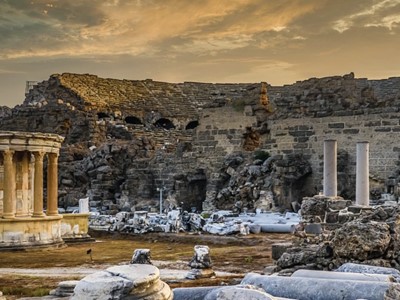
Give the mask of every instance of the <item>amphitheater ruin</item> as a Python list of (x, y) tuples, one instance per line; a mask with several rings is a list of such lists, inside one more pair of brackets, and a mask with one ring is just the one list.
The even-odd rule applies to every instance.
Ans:
[[(44, 82), (28, 83), (25, 100), (14, 108), (0, 107), (0, 149), (3, 154), (3, 207), (0, 225), (12, 222), (13, 230), (5, 229), (0, 242), (8, 245), (17, 238), (14, 231), (9, 237), (4, 232), (15, 230), (15, 223), (48, 221), (41, 230), (51, 237), (46, 243), (62, 242), (62, 220), (68, 220), (68, 213), (62, 219), (57, 212), (74, 212), (82, 199), (87, 199), (89, 213), (114, 217), (106, 230), (133, 228), (131, 222), (143, 223), (143, 216), (150, 214), (157, 217), (156, 228), (163, 230), (159, 216), (180, 209), (182, 219), (190, 213), (225, 218), (215, 212), (228, 210), (253, 222), (262, 213), (286, 213), (285, 230), (294, 232), (294, 242), (274, 245), (272, 252), (275, 263), (262, 275), (248, 273), (239, 285), (227, 290), (214, 287), (168, 290), (151, 266), (148, 280), (160, 287), (165, 299), (195, 299), (220, 299), (217, 295), (250, 295), (265, 299), (360, 299), (367, 295), (374, 299), (396, 299), (400, 293), (397, 281), (400, 268), (400, 220), (398, 204), (400, 193), (400, 77), (376, 80), (355, 77), (353, 73), (323, 78), (312, 78), (289, 85), (273, 86), (267, 83), (218, 84), (193, 82), (171, 83), (148, 80), (118, 80), (87, 74), (53, 74)], [(79, 220), (69, 221), (69, 234), (78, 221), (83, 231), (72, 236), (87, 236), (87, 213)], [(366, 274), (390, 272), (372, 282), (362, 283), (356, 273)], [(125, 275), (135, 281), (131, 268), (124, 267), (107, 270), (113, 276)], [(109, 275), (98, 274), (78, 284), (79, 291)], [(39, 243), (29, 230), (17, 229), (27, 233), (19, 239)], [(199, 218), (184, 229), (188, 231), (204, 227)], [(300, 210), (302, 219), (295, 226), (287, 221)], [(293, 276), (300, 269), (310, 269), (328, 273), (311, 273)], [(247, 224), (247, 231), (238, 230), (242, 235), (257, 229)], [(177, 224), (173, 230), (168, 223), (168, 231), (180, 231)], [(343, 275), (338, 272), (351, 272), (350, 279)], [(371, 267), (359, 271), (359, 264)], [(211, 233), (219, 231), (209, 226)], [(49, 157), (43, 161), (44, 152)]]

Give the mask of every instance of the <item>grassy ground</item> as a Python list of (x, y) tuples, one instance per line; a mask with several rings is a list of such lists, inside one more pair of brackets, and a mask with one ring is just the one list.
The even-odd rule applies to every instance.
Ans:
[[(272, 264), (271, 253), (271, 247), (273, 243), (291, 239), (290, 235), (270, 234), (251, 235), (243, 237), (236, 237), (232, 236), (226, 237), (203, 235), (173, 234), (149, 234), (138, 236), (126, 235), (92, 234), (96, 242), (84, 244), (74, 244), (62, 249), (31, 251), (0, 252), (0, 268), (32, 268), (81, 267), (96, 266), (125, 263), (130, 261), (134, 250), (140, 248), (150, 248), (153, 260), (165, 262), (165, 267), (174, 267), (174, 262), (181, 262), (177, 266), (182, 267), (182, 262), (186, 264), (193, 257), (193, 246), (201, 244), (210, 246), (211, 256), (214, 265), (214, 270), (231, 272), (241, 274), (252, 271), (261, 272), (264, 267)], [(50, 290), (55, 288), (60, 281), (67, 280), (77, 280), (81, 278), (76, 276), (69, 277), (46, 277), (19, 275), (8, 275), (0, 274), (0, 290), (5, 295), (15, 295), (9, 299), (14, 299), (18, 296), (36, 296), (47, 295)], [(213, 279), (172, 283), (170, 287), (202, 285), (216, 285), (225, 279), (221, 278), (217, 281)], [(91, 249), (91, 257), (87, 253), (87, 249)]]

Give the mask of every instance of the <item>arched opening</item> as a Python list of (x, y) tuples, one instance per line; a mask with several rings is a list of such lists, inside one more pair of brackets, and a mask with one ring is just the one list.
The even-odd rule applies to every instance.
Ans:
[(98, 119), (103, 119), (110, 118), (110, 117), (107, 113), (101, 112), (99, 112), (97, 113)]
[(168, 130), (170, 129), (174, 129), (175, 127), (175, 126), (171, 120), (165, 118), (161, 118), (154, 123), (154, 124), (156, 127), (163, 128)]
[(125, 122), (128, 124), (136, 124), (141, 125), (142, 123), (140, 119), (134, 116), (128, 116), (125, 118)]
[(187, 130), (194, 129), (199, 126), (199, 122), (196, 120), (197, 121), (192, 121), (188, 123), (185, 129)]

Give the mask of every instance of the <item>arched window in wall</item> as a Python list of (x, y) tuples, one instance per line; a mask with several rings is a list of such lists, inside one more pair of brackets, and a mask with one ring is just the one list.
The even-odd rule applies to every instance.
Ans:
[(173, 129), (175, 129), (175, 126), (171, 120), (165, 118), (161, 118), (154, 123), (154, 124), (156, 127), (163, 128), (168, 130)]
[(199, 126), (199, 122), (196, 120), (197, 121), (192, 121), (187, 124), (185, 129), (188, 130), (193, 129)]
[(102, 119), (110, 118), (110, 116), (106, 113), (102, 112), (98, 112), (97, 115), (99, 120)]
[(143, 124), (141, 120), (138, 118), (134, 116), (128, 116), (125, 118), (125, 122), (128, 124), (135, 124), (139, 125)]

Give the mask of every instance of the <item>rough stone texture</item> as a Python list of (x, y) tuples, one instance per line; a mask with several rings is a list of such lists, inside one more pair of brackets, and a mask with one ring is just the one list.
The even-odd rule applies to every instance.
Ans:
[(384, 300), (395, 300), (400, 299), (400, 284), (392, 284), (387, 291), (384, 296)]
[(187, 274), (186, 278), (190, 279), (209, 278), (216, 275), (212, 268), (212, 263), (210, 255), (210, 250), (208, 246), (202, 245), (196, 245), (194, 248), (194, 255), (188, 264), (191, 268), (190, 272)]
[(373, 221), (366, 223), (361, 223), (358, 221), (352, 221), (345, 224), (340, 228), (335, 231), (334, 237), (331, 241), (334, 250), (334, 254), (339, 257), (350, 259), (364, 260), (377, 258), (387, 251), (391, 240), (391, 237), (389, 229), (389, 225)]
[(393, 276), (396, 280), (398, 283), (400, 280), (400, 271), (396, 269), (384, 267), (367, 265), (351, 263), (346, 263), (342, 265), (336, 270), (334, 271), (339, 272), (346, 272), (359, 273), (380, 274), (384, 274)]
[[(338, 139), (338, 194), (350, 200), (354, 197), (355, 157), (354, 145), (356, 140), (370, 140), (370, 172), (374, 190), (382, 192), (385, 188), (385, 180), (391, 175), (397, 181), (399, 152), (398, 146), (400, 89), (400, 78), (377, 80), (358, 79), (352, 74), (300, 81), (280, 88), (265, 83), (243, 84), (216, 84), (187, 82), (178, 84), (151, 81), (104, 79), (92, 74), (54, 74), (48, 80), (35, 84), (28, 92), (24, 103), (11, 109), (1, 107), (0, 130), (36, 131), (56, 133), (66, 137), (60, 158), (60, 204), (65, 208), (76, 205), (77, 200), (89, 196), (91, 209), (95, 208), (103, 213), (114, 213), (118, 211), (154, 207), (157, 202), (156, 188), (164, 184), (167, 196), (178, 204), (182, 202), (185, 210), (217, 207), (230, 208), (238, 201), (250, 209), (254, 207), (292, 209), (292, 202), (301, 202), (302, 197), (316, 195), (321, 189), (322, 169), (321, 160), (323, 140), (327, 138)], [(263, 164), (252, 156), (259, 150), (266, 151), (277, 160)], [(227, 165), (224, 159), (232, 155), (242, 155), (242, 162)]]
[(264, 292), (264, 290), (248, 285), (237, 285), (239, 286), (222, 287), (214, 290), (210, 292), (205, 296), (204, 300), (222, 300), (241, 299), (264, 300), (272, 300), (276, 299), (276, 298)]
[(332, 270), (348, 262), (381, 267), (389, 267), (400, 270), (399, 234), (400, 230), (400, 207), (381, 205), (358, 210), (352, 213), (350, 220), (345, 219), (329, 231), (325, 223), (325, 228), (320, 234), (312, 235), (307, 234), (304, 230), (304, 226), (298, 225), (299, 229), (294, 232), (295, 238), (292, 245), (287, 248), (277, 261), (277, 271), (281, 274), (290, 274), (299, 269)]
[(383, 299), (385, 293), (393, 283), (385, 282), (367, 282), (357, 281), (335, 280), (331, 280), (311, 278), (302, 278), (278, 276), (269, 276), (252, 273), (248, 273), (242, 281), (241, 284), (248, 284), (263, 288), (268, 293), (277, 297), (283, 297), (295, 299), (331, 300), (354, 299), (360, 299), (379, 300)]
[(130, 263), (133, 264), (152, 264), (151, 259), (151, 254), (150, 249), (135, 249)]
[(173, 295), (168, 285), (159, 279), (160, 274), (158, 269), (152, 265), (142, 264), (130, 264), (130, 265), (110, 267), (104, 271), (100, 271), (89, 275), (80, 280), (74, 289), (74, 293), (70, 299), (75, 300), (81, 300), (94, 299), (98, 300), (121, 299), (129, 299), (164, 300), (173, 300)]
[(71, 280), (69, 281), (64, 281), (60, 282), (55, 290), (50, 291), (50, 295), (60, 297), (68, 297), (73, 295), (74, 289), (78, 283), (80, 281), (75, 280)]

